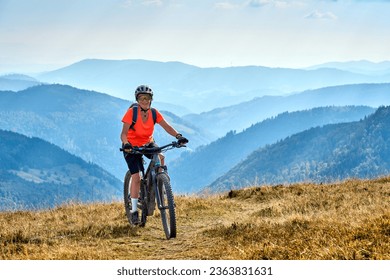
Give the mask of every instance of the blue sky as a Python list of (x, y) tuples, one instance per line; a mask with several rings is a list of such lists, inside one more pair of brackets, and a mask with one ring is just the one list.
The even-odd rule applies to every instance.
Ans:
[(0, 0), (0, 73), (15, 72), (32, 72), (55, 69), (88, 58), (117, 59), (144, 59), (162, 61), (178, 61), (203, 67), (253, 65), (300, 68), (331, 61), (369, 60), (375, 62), (390, 60), (390, 1), (326, 0), (294, 0), (290, 1), (276, 0), (200, 0), (194, 1), (172, 0)]

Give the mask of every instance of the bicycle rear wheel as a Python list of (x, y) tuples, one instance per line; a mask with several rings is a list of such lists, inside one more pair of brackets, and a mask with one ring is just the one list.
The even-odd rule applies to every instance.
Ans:
[(161, 200), (161, 205), (158, 205), (161, 213), (162, 224), (164, 229), (165, 234), (167, 239), (174, 238), (176, 237), (176, 218), (174, 198), (169, 178), (166, 174), (162, 173), (157, 175), (158, 194)]
[[(124, 181), (124, 205), (127, 218), (129, 223), (131, 224), (131, 214), (132, 204), (130, 192), (131, 180), (131, 175), (130, 171), (127, 171)], [(147, 208), (143, 198), (145, 197), (145, 188), (144, 183), (143, 185), (141, 180), (140, 196), (141, 200), (141, 202), (139, 198), (137, 208), (141, 209), (141, 213), (140, 226), (145, 226), (147, 218)]]

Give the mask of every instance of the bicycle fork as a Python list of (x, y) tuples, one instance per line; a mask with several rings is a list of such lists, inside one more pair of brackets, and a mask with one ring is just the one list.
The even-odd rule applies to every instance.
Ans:
[[(162, 189), (160, 190), (158, 186), (157, 179), (158, 173), (157, 175), (155, 170), (153, 170), (153, 178), (155, 178), (153, 181), (153, 187), (155, 190), (156, 196), (156, 200), (157, 206), (160, 211), (168, 209), (168, 206), (163, 204), (163, 194), (161, 193)], [(160, 167), (156, 167), (156, 171), (158, 168)]]

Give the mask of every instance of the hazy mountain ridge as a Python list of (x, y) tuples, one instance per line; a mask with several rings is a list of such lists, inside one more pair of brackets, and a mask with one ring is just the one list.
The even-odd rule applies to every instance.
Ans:
[[(61, 147), (72, 153), (81, 157), (85, 160), (93, 162), (103, 167), (118, 178), (123, 178), (127, 167), (119, 150), (121, 142), (119, 137), (122, 127), (121, 119), (128, 108), (131, 102), (100, 93), (77, 89), (69, 86), (59, 85), (41, 85), (17, 92), (0, 92), (0, 128), (24, 134), (28, 136), (34, 136), (44, 139)], [(168, 119), (172, 124), (181, 128), (191, 140), (191, 147), (195, 147), (210, 141), (206, 133), (202, 134), (202, 130), (192, 126), (187, 127), (188, 123), (179, 118), (167, 113)], [(158, 143), (168, 143), (174, 140), (173, 137), (162, 131), (157, 126), (155, 136)], [(152, 104), (159, 106), (158, 102)], [(171, 157), (175, 156), (174, 152)]]
[(380, 107), (375, 113), (362, 120), (357, 122), (338, 124), (332, 124), (317, 128), (313, 128), (291, 136), (274, 144), (258, 150), (249, 155), (246, 160), (236, 166), (215, 181), (206, 189), (211, 192), (222, 191), (232, 188), (237, 188), (251, 184), (279, 184), (299, 182), (303, 181), (324, 182), (342, 180), (348, 178), (373, 178), (386, 175), (390, 172), (390, 147), (387, 142), (390, 136), (390, 107)]
[[(94, 162), (101, 166), (121, 180), (126, 170), (126, 166), (121, 154), (118, 150), (122, 116), (131, 102), (104, 94), (76, 89), (69, 86), (57, 85), (46, 85), (31, 88), (20, 92), (0, 92), (0, 128), (22, 133), (31, 136), (37, 136), (55, 144), (88, 161)], [(257, 100), (268, 101), (259, 108), (253, 107), (253, 112), (259, 112), (263, 108), (274, 110), (281, 108), (301, 107), (305, 108), (318, 104), (333, 104), (335, 100), (347, 104), (361, 103), (380, 104), (385, 104), (390, 97), (387, 93), (389, 88), (388, 84), (359, 85), (327, 88), (284, 97), (264, 97)], [(176, 163), (174, 161), (182, 150), (167, 153), (167, 158), (173, 181), (180, 191), (189, 192), (181, 186), (186, 186), (193, 190), (201, 186), (200, 182), (207, 184), (229, 170), (233, 166), (223, 164), (217, 165), (212, 173), (206, 168), (213, 161), (205, 157), (205, 161), (193, 160), (186, 156)], [(225, 130), (234, 130), (233, 122), (246, 116), (242, 111), (246, 104), (240, 104), (234, 107), (237, 111), (237, 115), (230, 112), (231, 107), (215, 110), (227, 115), (221, 119), (216, 117), (205, 125), (200, 122), (183, 120), (171, 113), (162, 111), (169, 122), (190, 139), (189, 149), (193, 149), (217, 137), (207, 130), (216, 131), (222, 127)], [(155, 135), (159, 144), (170, 143), (174, 139), (157, 126)], [(185, 178), (187, 171), (194, 170), (194, 174), (199, 174), (197, 170), (203, 170), (200, 174), (199, 180), (194, 181), (192, 173)], [(253, 150), (246, 150), (242, 153), (247, 155), (261, 145), (249, 147)], [(251, 124), (257, 122), (254, 114), (250, 114)], [(276, 141), (290, 134), (282, 134), (272, 140)], [(237, 163), (243, 158), (238, 156), (232, 162)], [(214, 156), (222, 159), (221, 152), (217, 152)], [(217, 120), (228, 123), (223, 127)], [(187, 182), (195, 182), (191, 187)], [(265, 144), (273, 144), (270, 140)], [(235, 133), (229, 133), (228, 138)], [(255, 100), (251, 106), (257, 104)]]
[[(183, 118), (202, 127), (206, 128), (210, 130), (219, 137), (224, 136), (228, 130), (232, 130), (241, 131), (260, 121), (287, 111), (296, 111), (309, 109), (317, 107), (332, 106), (347, 106), (351, 105), (362, 106), (378, 107), (382, 105), (390, 105), (390, 84), (358, 84), (354, 85), (348, 85), (329, 87), (313, 90), (309, 90), (299, 93), (286, 96), (267, 96), (256, 98), (250, 101), (227, 107), (215, 109), (211, 111), (198, 114), (192, 114), (184, 116)], [(213, 124), (212, 128), (209, 124)]]
[[(230, 139), (237, 131), (241, 131), (263, 120), (282, 113), (308, 109), (323, 106), (365, 105), (375, 107), (390, 104), (390, 84), (360, 84), (336, 86), (304, 91), (300, 93), (280, 96), (286, 88), (294, 86), (305, 88), (311, 83), (317, 82), (326, 84), (336, 76), (338, 81), (346, 81), (352, 77), (361, 83), (368, 75), (356, 74), (345, 71), (330, 69), (305, 70), (261, 67), (257, 66), (218, 68), (202, 68), (175, 62), (166, 63), (138, 60), (109, 61), (91, 59), (82, 61), (58, 70), (42, 74), (40, 77), (57, 79), (61, 82), (76, 81), (81, 84), (103, 87), (110, 95), (115, 86), (123, 90), (126, 97), (133, 98), (133, 88), (147, 79), (156, 79), (155, 96), (157, 101), (153, 101), (153, 105), (163, 112), (169, 122), (190, 139), (189, 149), (193, 149), (233, 130), (225, 138)], [(126, 166), (118, 150), (121, 125), (120, 120), (131, 101), (119, 99), (109, 95), (62, 85), (36, 86), (20, 92), (0, 92), (0, 128), (22, 133), (31, 136), (38, 136), (105, 168), (118, 178), (122, 178), (126, 170)], [(177, 116), (189, 111), (184, 107), (196, 104), (203, 110), (213, 106), (219, 108), (199, 114), (190, 114), (181, 118)], [(157, 125), (155, 137), (160, 145), (174, 140)], [(180, 151), (173, 151), (168, 154), (168, 162), (173, 179), (177, 164), (169, 161), (176, 158)], [(390, 78), (383, 76), (369, 76), (370, 81), (387, 80)], [(162, 103), (157, 100), (172, 101), (184, 106)], [(167, 107), (173, 108), (175, 114), (164, 111)], [(223, 108), (224, 103), (236, 104)], [(209, 177), (203, 173), (200, 181)], [(307, 83), (300, 80), (303, 76), (307, 78)], [(187, 170), (199, 168), (191, 165)], [(242, 102), (255, 96), (254, 100)], [(196, 165), (209, 165), (197, 162)], [(272, 95), (263, 96), (267, 92)]]
[(310, 70), (322, 68), (330, 68), (362, 74), (367, 75), (377, 75), (375, 76), (385, 75), (390, 76), (390, 61), (384, 61), (376, 63), (370, 61), (364, 60), (359, 61), (339, 62), (330, 62), (309, 67), (306, 69)]
[(272, 144), (292, 134), (314, 127), (332, 123), (337, 123), (357, 121), (374, 112), (374, 108), (362, 106), (347, 106), (345, 107), (324, 107), (301, 111), (291, 112), (285, 112), (275, 117), (270, 118), (256, 124), (239, 133), (230, 132), (225, 136), (205, 146), (201, 146), (193, 152), (187, 153), (183, 153), (179, 159), (171, 164), (170, 169), (170, 175), (173, 179), (173, 183), (177, 190), (183, 192), (197, 192), (200, 188), (209, 184), (248, 156), (253, 151), (268, 144)]
[(0, 90), (5, 90), (16, 91), (25, 89), (29, 87), (41, 84), (40, 82), (32, 77), (26, 75), (20, 74), (7, 74), (9, 75), (4, 75), (0, 76)]
[(82, 88), (105, 92), (124, 99), (138, 85), (142, 83), (149, 84), (155, 91), (157, 101), (168, 101), (179, 106), (183, 104), (194, 112), (203, 112), (211, 110), (217, 107), (224, 107), (238, 103), (237, 100), (248, 101), (255, 97), (267, 95), (282, 95), (288, 93), (329, 86), (360, 83), (381, 83), (390, 81), (390, 77), (366, 75), (354, 73), (337, 69), (317, 69), (311, 70), (280, 68), (271, 68), (260, 66), (249, 66), (216, 68), (202, 68), (177, 62), (161, 62), (141, 60), (106, 60), (91, 59), (78, 62), (63, 68), (37, 75), (38, 80), (51, 83), (63, 83)]
[(122, 182), (96, 165), (86, 162), (81, 159), (50, 143), (38, 138), (30, 138), (23, 135), (7, 131), (0, 130), (0, 178), (0, 198), (1, 202), (0, 210), (38, 209), (56, 206), (71, 201), (75, 202), (112, 201), (120, 199), (122, 192)]

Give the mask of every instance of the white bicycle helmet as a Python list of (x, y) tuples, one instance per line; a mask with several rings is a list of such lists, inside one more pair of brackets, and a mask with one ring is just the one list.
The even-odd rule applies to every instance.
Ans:
[(135, 91), (135, 100), (139, 99), (138, 98), (138, 95), (141, 94), (149, 94), (153, 100), (153, 91), (149, 86), (145, 85), (141, 85), (137, 87)]

